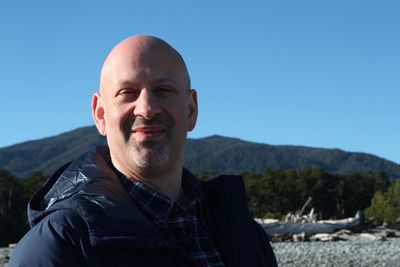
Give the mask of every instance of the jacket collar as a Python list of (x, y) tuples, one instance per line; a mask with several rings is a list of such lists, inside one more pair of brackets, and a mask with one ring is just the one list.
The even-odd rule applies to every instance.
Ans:
[(55, 173), (31, 200), (28, 207), (29, 221), (32, 226), (54, 211), (62, 209), (73, 209), (86, 222), (92, 246), (131, 246), (149, 246), (168, 247), (175, 246), (165, 240), (161, 232), (157, 230), (134, 204), (123, 187), (118, 177), (108, 164), (110, 157), (108, 147), (96, 147)]

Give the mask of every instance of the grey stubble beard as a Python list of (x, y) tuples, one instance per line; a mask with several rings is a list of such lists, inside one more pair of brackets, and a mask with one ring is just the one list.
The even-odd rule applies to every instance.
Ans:
[(170, 158), (171, 149), (171, 145), (168, 141), (170, 140), (170, 134), (172, 126), (171, 121), (167, 117), (163, 117), (159, 115), (149, 120), (147, 120), (141, 117), (132, 118), (125, 123), (124, 128), (125, 140), (128, 142), (132, 141), (132, 134), (131, 129), (135, 127), (147, 125), (153, 125), (155, 124), (164, 126), (166, 130), (165, 134), (166, 139), (161, 143), (157, 141), (146, 141), (142, 143), (136, 143), (135, 139), (133, 142), (135, 143), (133, 149), (133, 159), (136, 165), (141, 168), (146, 169), (160, 167), (164, 166), (168, 162)]
[(168, 161), (170, 157), (171, 147), (167, 144), (163, 144), (162, 146), (158, 147), (156, 143), (150, 141), (143, 144), (139, 147), (135, 147), (133, 154), (133, 159), (137, 165), (141, 168), (146, 169), (160, 167), (164, 166)]

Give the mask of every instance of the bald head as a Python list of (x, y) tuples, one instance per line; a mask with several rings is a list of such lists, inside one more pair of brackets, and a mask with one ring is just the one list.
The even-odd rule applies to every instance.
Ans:
[(194, 129), (198, 115), (197, 95), (196, 91), (190, 88), (189, 77), (185, 63), (179, 53), (172, 47), (164, 41), (156, 37), (140, 35), (127, 38), (114, 47), (103, 64), (100, 81), (100, 93), (95, 93), (92, 100), (92, 113), (99, 133), (106, 136), (112, 162), (116, 169), (127, 176), (144, 180), (175, 198), (179, 192), (182, 170), (184, 159), (184, 150), (187, 138), (187, 132)]
[(143, 35), (136, 35), (123, 40), (114, 47), (109, 54), (104, 62), (101, 72), (100, 79), (100, 90), (103, 91), (113, 82), (111, 77), (115, 76), (115, 72), (121, 71), (126, 67), (138, 66), (155, 67), (161, 62), (166, 63), (177, 69), (181, 72), (184, 84), (188, 91), (191, 89), (190, 79), (185, 62), (179, 52), (162, 39), (153, 36)]

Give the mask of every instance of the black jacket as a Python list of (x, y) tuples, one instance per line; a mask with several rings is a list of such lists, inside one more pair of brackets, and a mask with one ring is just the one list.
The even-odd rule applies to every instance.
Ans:
[[(132, 202), (115, 173), (108, 167), (109, 153), (107, 148), (95, 148), (70, 164), (60, 169), (48, 180), (40, 191), (33, 197), (28, 206), (29, 222), (32, 228), (20, 241), (11, 256), (9, 267), (20, 266), (166, 266), (197, 266), (187, 254), (176, 244), (168, 240), (155, 228)], [(276, 260), (265, 232), (250, 216), (247, 205), (243, 182), (240, 176), (222, 176), (207, 182), (203, 182), (203, 187), (206, 198), (206, 220), (226, 267), (253, 266), (276, 266)], [(191, 175), (185, 168), (182, 175)]]

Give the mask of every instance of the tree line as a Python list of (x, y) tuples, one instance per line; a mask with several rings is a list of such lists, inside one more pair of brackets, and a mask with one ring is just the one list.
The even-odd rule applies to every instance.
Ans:
[[(288, 213), (300, 210), (308, 198), (312, 198), (310, 206), (314, 208), (320, 219), (339, 218), (354, 216), (358, 210), (365, 210), (366, 217), (372, 217), (379, 223), (385, 222), (390, 223), (400, 219), (400, 179), (391, 182), (386, 174), (382, 172), (373, 172), (346, 174), (332, 174), (320, 169), (310, 169), (302, 171), (296, 171), (285, 169), (267, 169), (262, 174), (247, 172), (242, 174), (244, 181), (250, 209), (253, 216), (261, 218), (270, 217), (282, 217)], [(41, 186), (47, 177), (38, 171), (26, 179), (19, 179), (7, 171), (0, 170), (0, 246), (16, 242), (24, 235), (29, 228), (27, 220), (26, 207), (30, 198)], [(203, 172), (197, 175), (202, 180), (212, 179), (213, 175)]]
[(360, 173), (356, 173), (348, 175), (332, 174), (319, 169), (312, 169), (299, 172), (288, 170), (276, 170), (268, 169), (263, 174), (245, 173), (244, 178), (248, 195), (250, 208), (255, 216), (265, 217), (266, 213), (281, 215), (301, 209), (308, 197), (312, 198), (311, 205), (319, 215), (319, 219), (340, 218), (354, 216), (357, 211), (369, 207), (375, 192), (387, 190), (390, 184), (388, 177), (383, 173), (376, 172)]
[(3, 170), (0, 170), (0, 246), (4, 246), (18, 241), (26, 232), (29, 228), (26, 209), (27, 204), (33, 193), (37, 191), (46, 179), (46, 176), (39, 172), (35, 173), (26, 179), (19, 179), (7, 171)]
[[(364, 210), (367, 217), (373, 219), (380, 224), (384, 222), (391, 223), (400, 219), (400, 179), (392, 182), (384, 172), (371, 172), (347, 174), (332, 174), (320, 169), (309, 169), (302, 171), (297, 171), (286, 169), (266, 169), (263, 174), (247, 172), (242, 174), (245, 184), (250, 211), (254, 217), (263, 218), (281, 218), (289, 212), (293, 213), (301, 209), (310, 196), (312, 200), (310, 205), (318, 215), (319, 219), (336, 219), (354, 216), (358, 210)], [(207, 173), (200, 173), (199, 177), (205, 180), (210, 179), (211, 175)]]

